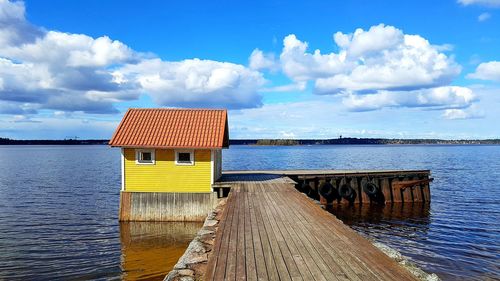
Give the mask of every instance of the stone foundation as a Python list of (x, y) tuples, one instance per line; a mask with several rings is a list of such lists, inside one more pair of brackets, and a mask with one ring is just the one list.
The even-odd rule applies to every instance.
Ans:
[(207, 265), (209, 255), (213, 248), (216, 232), (226, 203), (226, 199), (221, 199), (215, 209), (210, 212), (206, 218), (203, 227), (200, 229), (195, 237), (191, 242), (183, 255), (173, 269), (165, 278), (164, 281), (186, 281), (203, 280)]

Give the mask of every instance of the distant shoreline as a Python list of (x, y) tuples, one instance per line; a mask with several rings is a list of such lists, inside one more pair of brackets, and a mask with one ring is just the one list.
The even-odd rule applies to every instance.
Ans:
[(396, 139), (374, 138), (339, 138), (335, 139), (264, 139), (230, 140), (230, 145), (246, 145), (269, 146), (282, 146), (305, 145), (413, 145), (417, 144), (424, 145), (434, 145), (438, 144), (447, 145), (496, 145), (500, 144), (500, 139), (467, 140), (453, 140), (431, 139)]
[(96, 139), (82, 140), (75, 139), (53, 140), (17, 140), (4, 138), (0, 138), (0, 145), (107, 145), (109, 140)]
[[(395, 139), (373, 138), (339, 138), (335, 139), (236, 139), (230, 140), (230, 145), (244, 145), (267, 146), (284, 146), (307, 145), (414, 145), (416, 144), (425, 145), (439, 144), (444, 145), (500, 145), (500, 139), (466, 140), (453, 140), (431, 139)], [(83, 140), (75, 139), (53, 140), (17, 140), (5, 138), (0, 138), (0, 145), (107, 145), (109, 140), (105, 139), (93, 139)]]

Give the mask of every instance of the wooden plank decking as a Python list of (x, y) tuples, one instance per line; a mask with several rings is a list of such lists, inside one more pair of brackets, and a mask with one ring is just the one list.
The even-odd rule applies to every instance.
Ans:
[(362, 237), (295, 189), (287, 177), (261, 178), (257, 176), (248, 176), (241, 178), (235, 176), (225, 182), (231, 184), (231, 191), (216, 236), (213, 253), (210, 255), (205, 280), (416, 280), (412, 275)]
[(335, 170), (331, 169), (327, 170), (307, 169), (302, 169), (300, 170), (226, 170), (222, 171), (223, 176), (231, 175), (235, 176), (254, 175), (258, 174), (265, 175), (292, 176), (306, 177), (310, 176), (311, 177), (327, 175), (330, 176), (340, 176), (361, 175), (368, 174), (372, 176), (377, 176), (390, 175), (392, 176), (400, 174), (408, 175), (409, 174), (423, 174), (427, 175), (430, 174), (430, 170)]

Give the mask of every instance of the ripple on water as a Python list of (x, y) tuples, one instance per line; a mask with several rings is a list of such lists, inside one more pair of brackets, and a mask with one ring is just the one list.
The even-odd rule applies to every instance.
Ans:
[[(161, 224), (147, 223), (119, 224), (117, 220), (120, 180), (120, 150), (101, 146), (0, 146), (0, 280), (92, 280), (96, 279), (159, 280), (175, 263), (201, 224)], [(408, 208), (399, 206), (388, 206), (363, 210), (339, 209), (331, 211), (358, 232), (396, 249), (427, 271), (436, 273), (445, 280), (477, 280), (500, 279), (500, 189), (497, 182), (500, 177), (500, 146), (310, 146), (276, 147), (235, 146), (223, 151), (225, 170), (302, 169), (430, 169), (435, 180), (432, 184), (432, 201), (430, 206)]]
[[(116, 279), (135, 280), (161, 280), (178, 259), (196, 232), (202, 226), (198, 223), (149, 223), (119, 224), (117, 220), (120, 179), (119, 151), (105, 146), (40, 146), (10, 147), (0, 146), (0, 221), (0, 280), (92, 280), (99, 279), (112, 280)], [(61, 161), (45, 161), (51, 157), (62, 158)]]
[[(229, 150), (224, 152), (224, 169), (300, 169), (304, 168), (329, 169), (430, 169), (435, 180), (431, 185), (432, 195), (432, 203), (426, 208), (402, 208), (386, 206), (382, 209), (376, 208), (367, 208), (363, 210), (344, 208), (330, 211), (360, 233), (396, 249), (427, 271), (437, 273), (443, 280), (500, 280), (500, 188), (498, 182), (500, 175), (500, 146), (462, 146), (417, 145), (413, 146), (320, 146), (298, 147), (256, 147), (234, 146)], [(259, 161), (245, 161), (245, 159), (259, 159)]]

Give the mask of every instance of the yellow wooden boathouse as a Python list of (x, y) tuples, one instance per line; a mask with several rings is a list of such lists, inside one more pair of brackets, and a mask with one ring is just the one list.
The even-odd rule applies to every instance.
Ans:
[(212, 188), (212, 184), (221, 176), (222, 164), (222, 149), (229, 147), (227, 111), (214, 109), (129, 109), (119, 125), (109, 143), (113, 147), (121, 147), (121, 159), (122, 180), (120, 202), (120, 220), (179, 221), (203, 220), (207, 213), (216, 203), (217, 197)]

